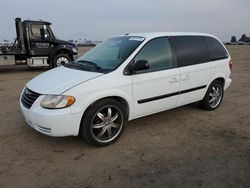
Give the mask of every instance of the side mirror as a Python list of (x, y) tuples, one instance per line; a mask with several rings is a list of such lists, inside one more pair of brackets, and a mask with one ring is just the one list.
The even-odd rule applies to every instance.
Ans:
[(41, 36), (43, 40), (48, 40), (48, 34), (45, 34), (45, 29), (43, 28), (40, 29)]
[(139, 60), (134, 63), (133, 62), (128, 65), (127, 70), (125, 73), (127, 75), (129, 75), (137, 71), (139, 71), (146, 70), (150, 68), (149, 62), (146, 60)]
[(147, 60), (140, 60), (136, 61), (136, 62), (134, 66), (134, 71), (137, 71), (146, 70), (150, 68), (150, 66)]
[(149, 69), (150, 65), (149, 67), (149, 64), (147, 60), (139, 60), (134, 63), (135, 62), (133, 62), (129, 64), (128, 69), (129, 73), (131, 73), (132, 75), (133, 72), (145, 70)]

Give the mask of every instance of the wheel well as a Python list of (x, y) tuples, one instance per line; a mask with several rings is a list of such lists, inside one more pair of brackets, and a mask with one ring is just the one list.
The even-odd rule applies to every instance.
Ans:
[(84, 117), (88, 109), (96, 103), (102, 100), (107, 99), (112, 99), (117, 101), (122, 104), (125, 108), (127, 113), (127, 119), (129, 116), (129, 107), (128, 103), (124, 98), (117, 96), (109, 96), (111, 97), (106, 97), (99, 99), (88, 106), (84, 112), (82, 116), (80, 127), (79, 132), (79, 134), (82, 128), (81, 124), (82, 125), (83, 116)]
[(90, 105), (88, 107), (85, 111), (89, 108), (94, 104), (102, 100), (107, 99), (112, 99), (117, 101), (122, 104), (125, 108), (127, 113), (127, 116), (129, 116), (129, 107), (128, 103), (124, 98), (117, 96), (109, 96), (111, 97), (106, 97), (99, 99), (98, 100), (94, 102)]
[(214, 79), (218, 81), (222, 84), (223, 88), (224, 87), (225, 81), (225, 79), (221, 77), (219, 78)]
[(55, 56), (59, 54), (65, 54), (70, 55), (68, 56), (72, 59), (70, 60), (73, 60), (73, 55), (71, 51), (66, 49), (61, 49), (57, 51), (56, 52), (54, 55), (53, 60)]
[(114, 99), (120, 102), (125, 108), (127, 113), (127, 117), (129, 117), (129, 107), (128, 103), (124, 98), (116, 96), (112, 96), (114, 97), (107, 97), (110, 98)]

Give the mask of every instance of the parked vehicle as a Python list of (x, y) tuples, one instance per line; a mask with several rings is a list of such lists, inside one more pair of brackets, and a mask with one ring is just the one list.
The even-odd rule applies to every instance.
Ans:
[(196, 33), (146, 33), (144, 34), (129, 34), (112, 38), (92, 49), (75, 61), (55, 69), (46, 72), (29, 81), (21, 94), (20, 103), (21, 110), (27, 122), (31, 127), (44, 134), (51, 136), (59, 136), (82, 135), (88, 143), (104, 146), (115, 142), (121, 135), (127, 121), (198, 101), (205, 110), (215, 110), (222, 102), (224, 91), (231, 83), (231, 76), (232, 62), (228, 51), (218, 39), (211, 35)]
[[(57, 67), (74, 60), (74, 55), (77, 55), (77, 49), (75, 45), (71, 43), (57, 39), (54, 35), (50, 27), (51, 23), (44, 21), (36, 21), (26, 20), (22, 22), (20, 18), (16, 18), (15, 21), (17, 38), (13, 46), (4, 46), (0, 47), (0, 56), (4, 56), (6, 57), (10, 56), (14, 56), (15, 61), (11, 62), (15, 65), (26, 64), (30, 67), (45, 66)], [(10, 62), (7, 62), (8, 66)]]
[(236, 44), (241, 45), (247, 45), (247, 42), (242, 41), (238, 41), (238, 43)]

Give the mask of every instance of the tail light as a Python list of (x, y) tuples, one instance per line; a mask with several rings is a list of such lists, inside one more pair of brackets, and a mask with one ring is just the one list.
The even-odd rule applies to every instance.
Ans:
[(229, 65), (230, 70), (232, 71), (232, 68), (233, 64), (232, 60), (230, 60)]

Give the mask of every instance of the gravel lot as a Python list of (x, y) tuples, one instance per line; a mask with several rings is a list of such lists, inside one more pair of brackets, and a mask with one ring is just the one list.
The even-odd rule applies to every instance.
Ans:
[(51, 138), (43, 135), (29, 128), (22, 117), (19, 107), (19, 96), (22, 89), (28, 81), (47, 69), (32, 70), (24, 66), (6, 67), (0, 67), (0, 101), (1, 105), (0, 116), (0, 187), (91, 187), (216, 187), (230, 187), (235, 188), (250, 187), (250, 46), (229, 46), (234, 63), (233, 70), (233, 83), (225, 95), (224, 100), (220, 108), (212, 112), (201, 110), (198, 104), (193, 104), (142, 118), (129, 122), (122, 137), (114, 144), (108, 147), (100, 148), (87, 145), (80, 137)]

